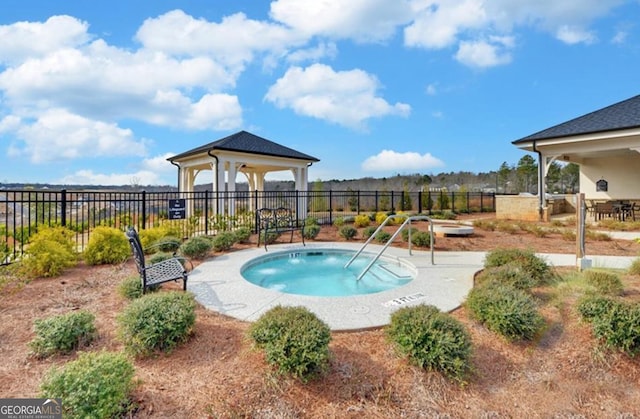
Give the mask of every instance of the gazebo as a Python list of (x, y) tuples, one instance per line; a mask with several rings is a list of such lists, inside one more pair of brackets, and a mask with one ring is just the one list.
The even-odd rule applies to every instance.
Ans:
[(640, 200), (640, 114), (640, 95), (614, 104), (514, 141), (513, 144), (521, 149), (538, 154), (539, 162), (539, 207), (540, 215), (544, 210), (545, 202), (544, 185), (548, 167), (554, 160), (577, 163), (580, 168), (580, 192), (584, 194), (586, 199), (606, 200), (615, 199), (623, 199)]
[[(264, 191), (265, 177), (269, 172), (291, 171), (295, 184), (295, 190), (306, 192), (308, 188), (308, 167), (319, 159), (276, 143), (245, 131), (241, 131), (224, 138), (187, 151), (166, 159), (178, 168), (178, 188), (180, 192), (193, 192), (196, 177), (203, 171), (212, 171), (212, 192), (217, 193), (219, 205), (213, 210), (218, 214), (235, 215), (235, 200), (226, 197), (232, 197), (236, 190), (236, 178), (238, 173), (242, 173), (247, 179), (250, 191)], [(301, 214), (306, 214), (306, 200), (301, 199), (298, 204), (298, 208)]]

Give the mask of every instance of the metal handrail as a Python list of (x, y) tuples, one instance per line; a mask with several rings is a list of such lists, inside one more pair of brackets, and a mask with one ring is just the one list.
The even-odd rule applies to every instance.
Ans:
[[(430, 242), (431, 264), (434, 265), (433, 233), (433, 222), (429, 216), (410, 216), (403, 214), (399, 214), (397, 215), (391, 215), (386, 218), (369, 238), (350, 260), (345, 264), (344, 268), (346, 268), (357, 258), (376, 235), (391, 219), (398, 217), (405, 217), (407, 218), (398, 229), (385, 244), (383, 247), (373, 259), (358, 276), (356, 280), (360, 280), (373, 265), (407, 224), (410, 225), (412, 220), (427, 220), (430, 225)], [(409, 253), (411, 256), (411, 229), (409, 229), (408, 244)]]

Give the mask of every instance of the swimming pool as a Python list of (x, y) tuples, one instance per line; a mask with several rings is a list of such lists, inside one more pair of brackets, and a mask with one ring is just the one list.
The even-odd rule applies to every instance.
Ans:
[(332, 297), (371, 294), (393, 289), (407, 284), (415, 278), (416, 274), (414, 269), (391, 258), (380, 258), (359, 281), (358, 276), (373, 258), (373, 254), (363, 253), (350, 264), (348, 268), (343, 268), (356, 252), (350, 250), (328, 249), (302, 249), (298, 250), (278, 252), (256, 258), (243, 265), (240, 272), (244, 279), (261, 287), (289, 294)]

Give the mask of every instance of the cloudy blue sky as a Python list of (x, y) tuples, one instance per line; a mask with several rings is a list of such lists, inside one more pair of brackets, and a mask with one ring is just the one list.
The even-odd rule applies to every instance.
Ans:
[[(2, 0), (0, 11), (0, 182), (83, 184), (176, 184), (177, 170), (165, 158), (243, 130), (256, 134), (321, 159), (310, 168), (310, 180), (392, 176), (399, 173), (489, 172), (505, 161), (514, 165), (524, 154), (510, 143), (525, 136), (640, 93), (640, 1), (597, 0), (223, 0), (88, 1), (84, 0)], [(290, 179), (287, 172), (269, 177)]]

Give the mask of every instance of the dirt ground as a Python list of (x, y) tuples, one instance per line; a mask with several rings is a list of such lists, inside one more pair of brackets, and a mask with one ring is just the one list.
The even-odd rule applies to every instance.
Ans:
[[(473, 339), (473, 373), (464, 385), (452, 383), (437, 373), (422, 370), (397, 357), (385, 337), (384, 329), (332, 334), (330, 371), (308, 384), (275, 375), (246, 337), (248, 324), (198, 307), (195, 328), (189, 341), (170, 354), (133, 361), (140, 384), (133, 395), (138, 407), (133, 416), (137, 418), (374, 418), (406, 417), (491, 418), (627, 418), (640, 417), (640, 360), (601, 348), (593, 337), (588, 326), (580, 321), (575, 310), (576, 294), (551, 287), (535, 291), (548, 328), (535, 342), (508, 342), (469, 319), (463, 307), (451, 313), (466, 325)], [(80, 264), (60, 277), (34, 280), (19, 289), (5, 289), (0, 299), (0, 398), (37, 397), (41, 380), (48, 369), (74, 359), (75, 355), (53, 357), (41, 360), (30, 356), (28, 343), (33, 337), (33, 320), (82, 308), (94, 312), (100, 336), (86, 351), (122, 350), (116, 335), (116, 316), (128, 302), (116, 293), (118, 282), (136, 273), (130, 261), (122, 265), (91, 267)], [(485, 251), (500, 247), (528, 248), (547, 253), (575, 253), (576, 244), (560, 232), (550, 233), (543, 237), (521, 230), (507, 232), (477, 228), (473, 236), (436, 238), (436, 251)], [(587, 254), (638, 256), (640, 244), (629, 241), (587, 240)], [(627, 298), (640, 300), (640, 278), (621, 273)], [(340, 240), (332, 227), (324, 227), (317, 241)], [(170, 284), (166, 289), (179, 288), (179, 284)]]

